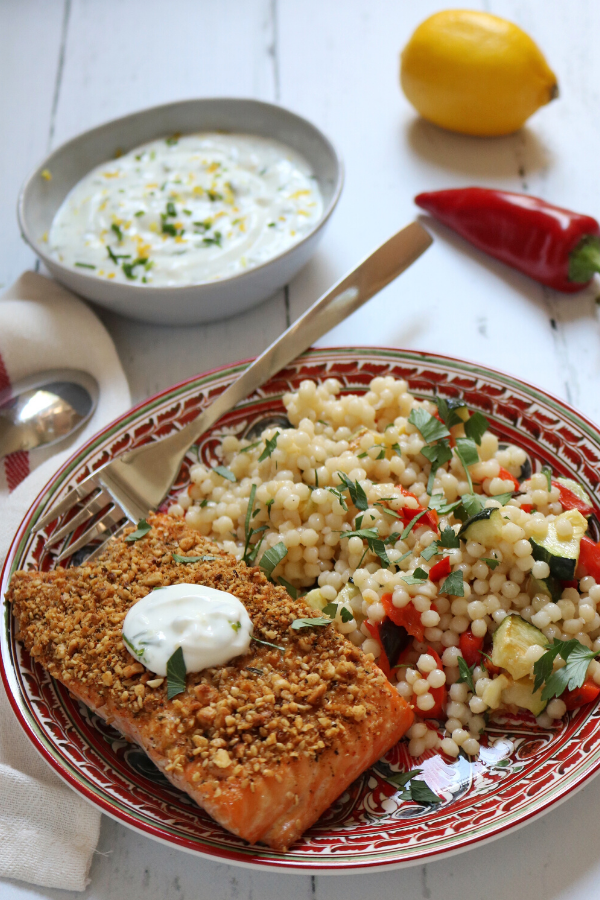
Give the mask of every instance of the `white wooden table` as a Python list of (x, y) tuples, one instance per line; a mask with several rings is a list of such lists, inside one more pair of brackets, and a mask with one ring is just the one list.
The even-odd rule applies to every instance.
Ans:
[[(189, 329), (148, 326), (101, 314), (115, 341), (136, 401), (197, 372), (259, 352), (350, 266), (415, 215), (412, 197), (420, 190), (476, 184), (528, 191), (573, 209), (599, 216), (600, 76), (600, 4), (592, 0), (473, 0), (468, 4), (515, 20), (538, 40), (560, 81), (561, 99), (539, 113), (520, 134), (500, 139), (472, 139), (442, 132), (416, 118), (398, 88), (398, 53), (419, 21), (440, 8), (439, 0), (153, 0), (4, 0), (0, 4), (0, 120), (4, 123), (0, 145), (0, 285), (8, 285), (36, 261), (18, 234), (14, 205), (22, 179), (50, 148), (100, 122), (146, 106), (187, 97), (237, 95), (278, 102), (312, 119), (334, 139), (346, 161), (346, 188), (318, 254), (287, 288), (241, 318)], [(378, 897), (435, 900), (522, 897), (532, 900), (587, 900), (600, 894), (600, 852), (597, 839), (600, 779), (547, 816), (491, 844), (453, 858), (397, 872), (331, 878), (266, 874), (205, 862), (150, 841), (105, 818), (86, 897), (95, 900), (282, 900)], [(568, 400), (600, 423), (600, 348), (597, 304), (600, 282), (577, 296), (560, 296), (483, 257), (439, 227), (434, 245), (408, 272), (322, 341), (323, 345), (364, 344), (422, 348), (478, 360), (534, 382)], [(0, 881), (1, 900), (44, 897), (65, 900), (74, 894)]]

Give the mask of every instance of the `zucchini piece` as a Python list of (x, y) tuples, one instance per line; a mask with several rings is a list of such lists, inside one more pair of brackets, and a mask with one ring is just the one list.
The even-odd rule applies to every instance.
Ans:
[(517, 615), (508, 615), (493, 635), (493, 643), (492, 660), (493, 664), (506, 670), (516, 681), (531, 674), (533, 663), (527, 655), (529, 648), (536, 645), (546, 648), (549, 642), (541, 631)]
[(303, 597), (304, 601), (313, 609), (318, 612), (322, 612), (322, 611), (328, 602), (319, 589), (318, 588), (310, 591)]
[(536, 693), (533, 689), (533, 681), (529, 678), (523, 678), (519, 680), (514, 680), (506, 687), (502, 690), (501, 697), (501, 701), (503, 705), (513, 704), (523, 709), (529, 710), (536, 717), (540, 715), (547, 705), (547, 701), (542, 700), (540, 688)]
[[(573, 580), (579, 555), (581, 538), (587, 530), (587, 520), (579, 511), (572, 509), (564, 512), (548, 525), (547, 536), (541, 540), (530, 538), (533, 558), (547, 563), (550, 568), (550, 574), (560, 580)], [(556, 523), (561, 520), (569, 520), (573, 528), (573, 537), (569, 540), (563, 540), (558, 537), (556, 530)]]
[(592, 508), (593, 505), (590, 497), (581, 484), (571, 479), (563, 477), (557, 477), (555, 480), (573, 493), (581, 500)]
[(504, 521), (499, 509), (494, 507), (485, 509), (468, 519), (462, 526), (458, 533), (458, 537), (464, 541), (475, 541), (487, 548), (493, 548), (497, 546), (502, 539), (502, 528)]
[(554, 603), (561, 599), (562, 592), (562, 588), (558, 581), (551, 576), (544, 579), (538, 579), (531, 575), (528, 584), (528, 590), (531, 597), (541, 593), (547, 595)]

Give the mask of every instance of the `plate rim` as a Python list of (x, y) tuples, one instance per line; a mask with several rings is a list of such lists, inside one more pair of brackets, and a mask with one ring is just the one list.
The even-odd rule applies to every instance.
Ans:
[[(11, 707), (22, 729), (37, 751), (56, 773), (60, 779), (101, 812), (136, 832), (160, 843), (215, 862), (263, 871), (299, 874), (339, 875), (372, 871), (391, 871), (449, 857), (498, 839), (506, 833), (518, 830), (562, 803), (575, 794), (600, 771), (600, 758), (585, 771), (575, 776), (574, 781), (558, 789), (558, 795), (540, 800), (538, 808), (520, 815), (516, 822), (490, 827), (488, 833), (459, 839), (458, 845), (444, 850), (415, 848), (414, 855), (407, 859), (387, 860), (369, 859), (361, 862), (360, 851), (346, 862), (339, 862), (328, 856), (324, 858), (312, 857), (301, 863), (296, 859), (287, 863), (284, 857), (268, 858), (243, 854), (234, 848), (198, 847), (199, 842), (177, 835), (165, 836), (161, 829), (150, 823), (139, 824), (128, 811), (117, 808), (71, 774), (63, 763), (48, 750), (38, 736), (36, 726), (31, 722), (16, 698), (12, 681), (15, 677), (10, 653), (10, 665), (3, 652), (0, 656), (0, 674)], [(74, 451), (40, 490), (25, 513), (10, 544), (0, 575), (0, 584), (11, 574), (12, 560), (41, 500), (50, 488), (58, 489), (74, 460), (86, 454), (111, 430), (143, 410), (150, 410), (169, 394), (179, 392), (200, 379), (207, 379), (227, 370), (234, 374), (255, 359), (251, 357), (212, 368), (180, 381), (139, 402), (108, 423)], [(489, 373), (516, 387), (526, 389), (576, 417), (584, 428), (600, 442), (600, 430), (586, 414), (537, 385), (503, 371), (478, 362), (426, 350), (360, 345), (310, 348), (296, 359), (312, 358), (321, 353), (400, 355), (405, 360), (423, 363), (429, 359), (472, 371)], [(9, 607), (1, 596), (0, 603), (5, 604), (5, 615), (9, 615)], [(1, 647), (5, 648), (5, 633), (3, 629)]]

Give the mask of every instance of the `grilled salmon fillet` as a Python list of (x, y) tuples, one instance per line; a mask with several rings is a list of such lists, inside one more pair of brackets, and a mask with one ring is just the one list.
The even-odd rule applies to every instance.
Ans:
[[(246, 566), (177, 520), (166, 516), (150, 515), (151, 532), (135, 543), (117, 539), (91, 564), (69, 569), (59, 568), (47, 573), (15, 572), (7, 596), (18, 623), (18, 636), (30, 654), (74, 695), (143, 748), (164, 775), (225, 828), (251, 843), (262, 842), (277, 850), (286, 850), (331, 804), (357, 776), (395, 744), (413, 722), (413, 712), (369, 657), (329, 626), (293, 630), (293, 620), (316, 615), (302, 600), (292, 600), (284, 588), (270, 584), (259, 568)], [(122, 640), (123, 620), (131, 605), (154, 588), (178, 583), (201, 584), (233, 593), (245, 605), (254, 627), (254, 636), (283, 650), (253, 641), (249, 652), (226, 665), (188, 674), (185, 691), (168, 701), (166, 680), (156, 677), (130, 655)], [(172, 554), (213, 557), (196, 563), (177, 563)]]

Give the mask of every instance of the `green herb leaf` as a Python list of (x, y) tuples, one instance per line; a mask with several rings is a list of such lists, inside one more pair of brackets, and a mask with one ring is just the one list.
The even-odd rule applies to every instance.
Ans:
[(252, 443), (246, 447), (239, 450), (240, 453), (245, 453), (250, 451), (262, 444), (262, 440), (259, 440), (253, 443)]
[(182, 647), (178, 647), (168, 660), (167, 665), (167, 696), (169, 700), (180, 693), (184, 692), (186, 688), (186, 669)]
[(547, 482), (547, 489), (550, 493), (552, 486), (551, 482), (552, 478), (552, 469), (548, 466), (542, 466), (541, 470), (541, 474), (545, 475)]
[[(549, 700), (553, 697), (560, 697), (566, 689), (573, 690), (581, 686), (585, 681), (589, 664), (596, 656), (595, 652), (582, 644), (576, 638), (565, 641), (554, 639), (553, 643), (542, 657), (536, 661), (533, 668), (534, 676), (534, 691), (536, 691), (545, 683), (542, 693), (542, 700)], [(567, 665), (553, 672), (553, 662), (559, 654)]]
[(376, 528), (370, 528), (368, 529), (360, 529), (348, 532), (340, 532), (340, 538), (345, 538), (358, 537), (370, 541), (379, 538), (379, 534)]
[(338, 605), (337, 603), (329, 602), (321, 611), (330, 618), (334, 620), (337, 614)]
[(344, 511), (349, 511), (343, 494), (341, 490), (337, 488), (333, 487), (328, 487), (327, 490), (334, 495), (342, 507)]
[(457, 683), (466, 683), (473, 694), (475, 693), (475, 686), (473, 676), (473, 674), (476, 664), (471, 667), (469, 667), (465, 659), (462, 656), (458, 657), (459, 678), (457, 679)]
[(470, 518), (483, 510), (483, 500), (481, 495), (472, 494), (466, 494), (461, 497), (461, 503), (467, 518)]
[(311, 627), (332, 625), (332, 619), (328, 617), (317, 617), (315, 618), (303, 618), (295, 619), (291, 624), (292, 629), (296, 630)]
[(224, 466), (217, 466), (212, 470), (222, 477), (232, 482), (236, 482), (237, 481), (236, 477), (232, 471), (228, 468)]
[(480, 561), (484, 563), (493, 571), (499, 564), (499, 560), (491, 558), (481, 558)]
[(464, 428), (466, 436), (480, 446), (483, 434), (488, 430), (489, 426), (488, 420), (479, 412), (475, 411), (464, 424)]
[(458, 536), (450, 526), (447, 526), (441, 534), (441, 546), (448, 549), (460, 548), (460, 542)]
[(465, 409), (466, 407), (464, 400), (457, 398), (451, 398), (447, 400), (440, 397), (433, 397), (434, 401), (438, 408), (438, 412), (446, 425), (449, 429), (464, 422), (457, 413), (457, 409)]
[(120, 226), (115, 223), (114, 223), (112, 224), (111, 225), (111, 229), (116, 235), (119, 241), (122, 242), (123, 238), (123, 234), (121, 229)]
[(145, 650), (139, 649), (123, 634), (122, 636), (123, 640), (126, 645), (135, 656), (141, 660), (143, 659)]
[(499, 502), (504, 507), (513, 496), (515, 492), (511, 491), (512, 492), (506, 492), (502, 494), (493, 496), (489, 498)]
[(441, 798), (430, 789), (424, 780), (418, 779), (413, 779), (410, 785), (411, 799), (416, 803), (424, 805), (442, 803)]
[(172, 201), (168, 201), (166, 205), (166, 215), (172, 217), (176, 217), (177, 215), (176, 207)]
[(284, 587), (292, 598), (292, 599), (296, 600), (298, 597), (298, 590), (289, 582), (280, 576), (278, 580), (280, 585)]
[(417, 567), (412, 574), (409, 574), (402, 576), (402, 580), (404, 580), (407, 584), (414, 585), (422, 584), (428, 577), (428, 573), (424, 571), (421, 567)]
[(421, 552), (421, 556), (428, 562), (432, 557), (441, 553), (439, 541), (434, 541)]
[(456, 441), (455, 450), (456, 454), (463, 465), (471, 491), (472, 493), (472, 482), (468, 467), (479, 462), (479, 456), (477, 446), (473, 440), (466, 438), (458, 438)]
[(145, 519), (141, 519), (138, 523), (135, 531), (130, 534), (125, 538), (125, 542), (135, 542), (143, 538), (150, 532), (152, 527)]
[(391, 564), (386, 552), (384, 542), (379, 538), (369, 542), (369, 546), (372, 552), (378, 556), (383, 567), (388, 568)]
[(353, 482), (345, 473), (338, 471), (337, 474), (341, 481), (349, 492), (351, 500), (357, 509), (365, 512), (368, 508), (369, 504), (364, 490), (361, 486), (358, 481)]
[(273, 438), (266, 440), (265, 444), (265, 448), (259, 457), (258, 462), (262, 462), (271, 456), (276, 447), (277, 441), (280, 433), (281, 432), (277, 431)]
[(184, 564), (200, 562), (205, 561), (213, 561), (217, 559), (217, 557), (208, 555), (202, 556), (182, 556), (175, 553), (171, 553), (173, 560), (177, 563)]
[(430, 497), (429, 508), (434, 509), (441, 515), (445, 515), (456, 509), (461, 504), (461, 500), (455, 501), (450, 503), (446, 501), (444, 494), (435, 494)]
[(233, 630), (237, 633), (241, 628), (241, 623), (238, 621), (234, 623), (230, 623)]
[(271, 579), (272, 573), (278, 564), (284, 559), (288, 552), (286, 545), (282, 541), (267, 550), (263, 555), (259, 564), (260, 567), (268, 578)]
[(452, 452), (449, 444), (447, 440), (441, 440), (437, 443), (422, 448), (421, 452), (423, 456), (430, 461), (431, 465), (427, 486), (427, 492), (431, 495), (433, 488), (433, 484), (437, 470), (452, 458)]
[(109, 258), (116, 264), (119, 265), (119, 260), (124, 259), (131, 259), (131, 254), (124, 254), (126, 255), (120, 254), (118, 255), (114, 253), (110, 246), (107, 245), (107, 250)]
[(274, 498), (272, 498), (267, 501), (266, 502), (265, 506), (266, 506), (268, 513), (268, 517), (270, 521), (271, 515), (271, 506), (272, 506), (274, 502)]
[(464, 597), (464, 589), (463, 574), (461, 570), (457, 570), (446, 577), (439, 591), (440, 595), (445, 593), (451, 596)]
[(440, 421), (422, 408), (414, 408), (411, 412), (407, 420), (416, 427), (426, 442), (431, 443), (445, 437), (448, 437), (450, 433), (444, 423)]
[(281, 646), (265, 640), (259, 639), (252, 635), (251, 640), (262, 645), (268, 646), (281, 652), (283, 656), (285, 653), (285, 648)]

